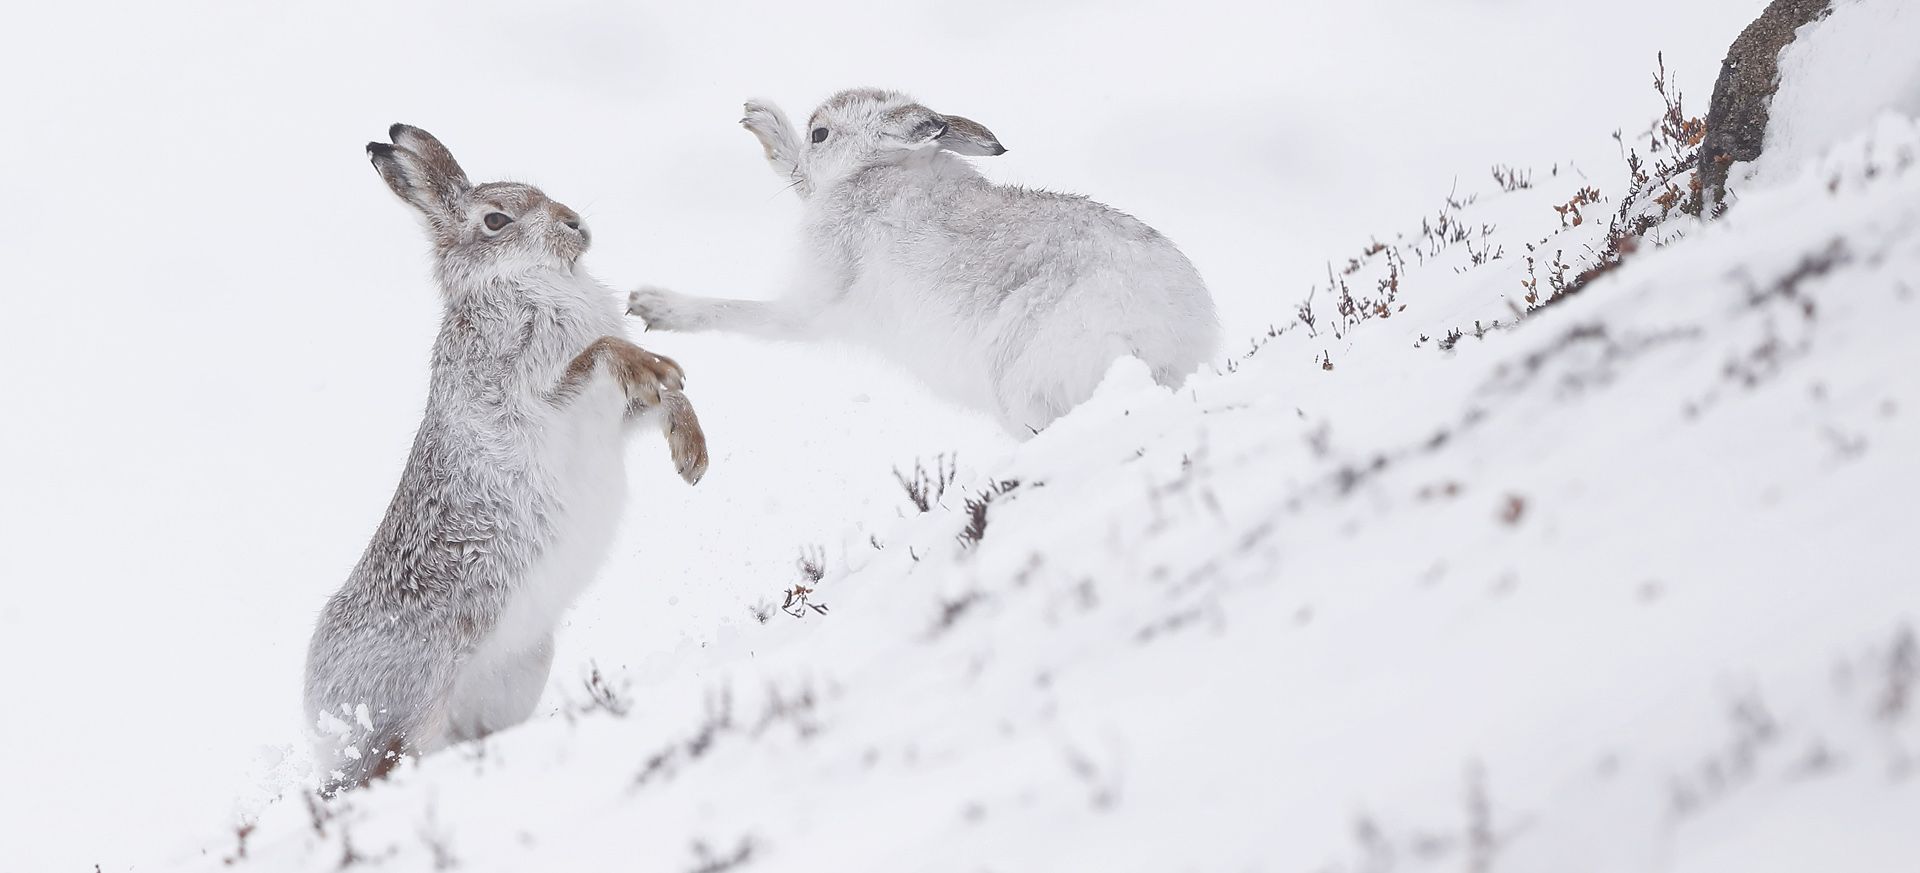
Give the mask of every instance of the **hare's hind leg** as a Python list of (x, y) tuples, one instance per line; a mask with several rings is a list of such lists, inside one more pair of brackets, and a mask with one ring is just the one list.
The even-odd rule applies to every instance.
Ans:
[(432, 631), (408, 623), (368, 622), (357, 618), (369, 610), (366, 603), (337, 597), (322, 615), (309, 650), (305, 688), (305, 706), (314, 745), (316, 763), (327, 793), (362, 785), (389, 772), (402, 757), (429, 753), (445, 743), (447, 696), (452, 684), (453, 653), (427, 643)]
[(471, 741), (524, 722), (533, 712), (544, 690), (550, 672), (553, 655), (552, 634), (548, 633), (519, 651), (493, 651), (484, 646), (462, 665), (448, 704), (448, 738), (455, 742)]
[(445, 743), (446, 731), (445, 710), (442, 702), (404, 718), (384, 709), (371, 720), (372, 730), (351, 730), (316, 740), (316, 759), (321, 769), (321, 794), (327, 797), (383, 779), (405, 758), (419, 756), (435, 750)]
[(1027, 339), (1022, 348), (1003, 357), (991, 376), (990, 382), (1000, 424), (1021, 440), (1030, 437), (1092, 396), (1114, 361), (1134, 353), (1129, 343), (1120, 335), (1090, 336), (1076, 329), (1042, 329)]
[[(398, 732), (381, 732), (369, 735), (366, 741), (341, 748), (325, 771), (320, 791), (322, 797), (330, 797), (350, 789), (364, 787), (373, 781), (384, 779), (408, 754), (417, 754), (410, 750), (403, 736)], [(344, 754), (346, 748), (353, 748), (352, 754)]]

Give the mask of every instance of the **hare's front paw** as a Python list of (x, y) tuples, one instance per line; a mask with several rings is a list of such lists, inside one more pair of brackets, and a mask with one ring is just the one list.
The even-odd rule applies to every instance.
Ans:
[(645, 407), (661, 406), (663, 396), (671, 392), (678, 392), (683, 386), (684, 370), (670, 358), (655, 354), (630, 343), (622, 343), (618, 348), (618, 377), (630, 402)]
[(688, 484), (698, 484), (708, 467), (708, 452), (704, 434), (690, 401), (679, 391), (669, 391), (662, 394), (662, 428), (678, 473)]
[(676, 330), (684, 327), (678, 314), (680, 295), (667, 289), (647, 286), (629, 293), (627, 314), (642, 318), (646, 323), (647, 329)]
[(775, 109), (751, 100), (744, 103), (743, 114), (740, 123), (748, 129), (765, 138), (766, 135), (777, 135), (783, 126), (780, 122), (780, 117)]
[(755, 101), (748, 101), (745, 105), (740, 123), (759, 140), (769, 159), (791, 163), (794, 157), (791, 151), (794, 146), (785, 118), (778, 109)]

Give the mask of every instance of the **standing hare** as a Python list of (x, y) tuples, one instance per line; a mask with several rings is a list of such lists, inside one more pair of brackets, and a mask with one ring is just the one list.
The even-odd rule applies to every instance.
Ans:
[(618, 304), (577, 262), (589, 245), (589, 233), (575, 212), (528, 185), (496, 182), (473, 186), (445, 146), (421, 129), (394, 124), (387, 142), (367, 145), (372, 163), (391, 190), (420, 214), (433, 248), (445, 312), (434, 347), (428, 403), (399, 486), (374, 537), (343, 587), (326, 604), (309, 646), (304, 698), (329, 793), (384, 775), (400, 758), (508, 727), (528, 718), (545, 684), (552, 657), (552, 633), (560, 616), (591, 579), (607, 551), (626, 497), (622, 439), (633, 421), (651, 416), (660, 424), (681, 477), (697, 483), (708, 464), (704, 436), (682, 387), (682, 368), (625, 340)]
[(773, 168), (803, 199), (806, 255), (791, 294), (775, 302), (699, 298), (646, 287), (629, 296), (629, 313), (643, 317), (651, 329), (737, 331), (784, 339), (835, 337), (871, 347), (910, 369), (952, 400), (989, 412), (1018, 437), (1037, 431), (1088, 397), (1116, 358), (1132, 354), (1148, 364), (1156, 381), (1174, 386), (1216, 351), (1220, 330), (1211, 297), (1191, 264), (1171, 242), (1137, 219), (1084, 197), (992, 184), (959, 156), (995, 156), (1007, 151), (987, 128), (967, 118), (937, 113), (896, 92), (856, 88), (833, 96), (816, 110), (800, 137), (781, 111), (769, 103), (748, 102), (742, 124), (759, 139)]

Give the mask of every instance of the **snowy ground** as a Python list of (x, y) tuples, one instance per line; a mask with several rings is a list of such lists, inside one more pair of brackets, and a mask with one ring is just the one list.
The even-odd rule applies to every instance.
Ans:
[[(1700, 108), (1722, 49), (1762, 3), (1493, 4), (1407, 1), (1248, 20), (1230, 4), (1154, 8), (971, 6), (913, 13), (554, 7), (440, 21), (427, 9), (124, 11), (0, 35), (0, 73), (41, 86), (9, 97), (0, 236), (7, 241), (6, 482), (0, 502), (0, 662), (13, 700), (0, 724), (0, 870), (226, 868), (247, 822), (245, 869), (336, 869), (348, 855), (392, 869), (717, 869), (744, 855), (746, 869), (1903, 870), (1915, 868), (1920, 655), (1903, 496), (1920, 486), (1912, 334), (1920, 269), (1920, 130), (1898, 120), (1858, 133), (1830, 158), (1758, 179), (1714, 226), (1667, 221), (1654, 248), (1516, 327), (1477, 331), (1524, 308), (1527, 243), (1542, 287), (1555, 250), (1578, 270), (1600, 244), (1624, 174), (1610, 131), (1639, 131), (1658, 105), (1645, 85), (1657, 49)], [(358, 146), (402, 118), (443, 135), (474, 174), (538, 182), (596, 225), (595, 272), (618, 287), (651, 280), (698, 293), (772, 294), (795, 211), (733, 120), (739, 98), (764, 93), (796, 107), (855, 81), (895, 85), (990, 124), (1015, 151), (986, 168), (998, 178), (1089, 192), (1141, 215), (1184, 245), (1213, 285), (1229, 324), (1231, 362), (1170, 394), (1120, 366), (1096, 400), (1023, 446), (859, 355), (721, 338), (647, 337), (683, 362), (717, 451), (708, 480), (688, 490), (649, 440), (633, 445), (636, 502), (616, 553), (565, 629), (543, 718), (314, 814), (300, 795), (298, 668), (314, 612), (357, 556), (389, 494), (417, 418), (435, 312), (417, 232), (364, 165)], [(959, 477), (929, 513), (911, 507), (891, 471), (957, 451)], [(1327, 263), (1363, 298), (1400, 268), (1391, 316), (1339, 327)], [(826, 571), (797, 618), (778, 609), (806, 552)], [(1421, 237), (1451, 190), (1468, 240)], [(1001, 481), (978, 543), (963, 543), (972, 498)], [(1589, 184), (1603, 193), (1575, 228), (1552, 209)], [(1487, 174), (1493, 162), (1531, 169), (1533, 188), (1504, 193)], [(618, 713), (589, 702), (588, 665), (598, 665)], [(1311, 330), (1295, 307), (1316, 284)]]

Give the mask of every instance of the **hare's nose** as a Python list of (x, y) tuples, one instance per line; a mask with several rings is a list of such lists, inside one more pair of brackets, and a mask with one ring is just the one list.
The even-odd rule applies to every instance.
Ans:
[(580, 235), (583, 240), (590, 239), (590, 234), (580, 216), (571, 210), (563, 207), (554, 211), (554, 218), (566, 227)]

